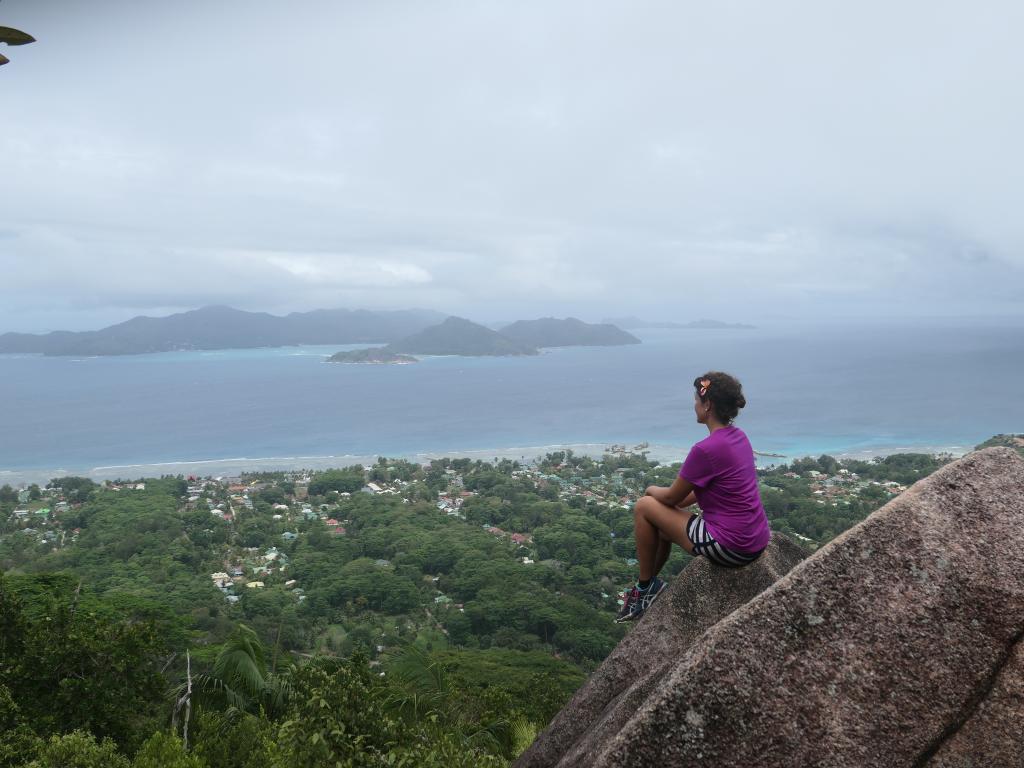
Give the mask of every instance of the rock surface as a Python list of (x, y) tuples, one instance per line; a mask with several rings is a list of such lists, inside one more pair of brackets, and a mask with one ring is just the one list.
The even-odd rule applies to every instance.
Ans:
[[(1024, 459), (1006, 447), (974, 452), (925, 478), (755, 594), (734, 595), (736, 572), (710, 569), (679, 579), (594, 675), (516, 764), (520, 766), (849, 766), (1024, 766), (1021, 720), (1024, 673)], [(781, 573), (790, 544), (774, 538)], [(688, 638), (676, 638), (690, 615), (694, 619)], [(714, 622), (705, 632), (697, 631), (697, 616)], [(720, 620), (706, 605), (720, 602)]]
[(764, 590), (809, 554), (785, 536), (774, 533), (768, 549), (753, 565), (740, 569), (725, 569), (714, 566), (702, 558), (697, 559), (680, 574), (639, 623), (619, 644), (521, 758), (517, 766), (551, 766), (562, 760), (564, 765), (588, 765), (592, 759), (593, 745), (625, 726), (651, 689), (706, 630)]
[(992, 688), (981, 701), (973, 715), (947, 740), (943, 742), (934, 757), (923, 765), (930, 768), (1024, 768), (1024, 642), (1017, 641), (1011, 656), (994, 681)]

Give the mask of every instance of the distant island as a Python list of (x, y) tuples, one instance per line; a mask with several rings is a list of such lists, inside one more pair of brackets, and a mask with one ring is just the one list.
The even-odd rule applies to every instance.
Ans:
[(537, 355), (538, 351), (536, 347), (513, 340), (500, 333), (463, 318), (452, 316), (440, 323), (384, 347), (383, 351), (390, 353), (425, 355), (499, 356), (516, 355)]
[(575, 318), (558, 319), (550, 317), (529, 321), (523, 320), (512, 323), (499, 329), (502, 335), (520, 342), (538, 347), (589, 346), (612, 346), (634, 344), (640, 344), (641, 340), (610, 323), (596, 324), (589, 324)]
[(575, 318), (558, 319), (549, 317), (530, 321), (518, 321), (495, 330), (463, 318), (453, 316), (437, 324), (383, 347), (340, 353), (329, 359), (334, 362), (401, 362), (396, 356), (421, 355), (494, 356), (537, 355), (539, 348), (573, 346), (606, 346), (642, 343), (639, 339), (610, 324), (587, 324)]
[(339, 309), (312, 311), (279, 316), (258, 312), (248, 312), (225, 306), (209, 306), (160, 318), (141, 316), (100, 330), (80, 332), (58, 331), (46, 334), (7, 333), (0, 335), (0, 353), (40, 353), (53, 356), (96, 356), (141, 354), (173, 351), (292, 346), (302, 344), (319, 344), (385, 343), (403, 338), (444, 320), (445, 315), (429, 310), (376, 311)]
[[(95, 331), (56, 331), (44, 334), (0, 333), (0, 354), (33, 353), (51, 356), (113, 356), (195, 350), (210, 350), (309, 345), (376, 343), (390, 355), (461, 355), (472, 356), (535, 355), (541, 347), (584, 346), (605, 346), (640, 343), (639, 339), (611, 324), (588, 324), (575, 318), (524, 320), (502, 326), (500, 332), (465, 319), (419, 309), (387, 311), (324, 309), (278, 316), (261, 312), (249, 312), (225, 306), (210, 306), (162, 317), (141, 316)], [(342, 353), (334, 362), (389, 363), (413, 361), (360, 350), (355, 353)]]
[(685, 323), (680, 323), (668, 321), (655, 321), (643, 320), (634, 316), (621, 318), (605, 319), (603, 322), (627, 329), (661, 328), (670, 329), (753, 329), (757, 326), (741, 323), (729, 323), (711, 319), (701, 319)]
[(358, 350), (338, 352), (330, 357), (326, 362), (356, 364), (408, 364), (418, 362), (417, 358), (410, 355), (393, 353), (382, 348), (368, 348)]

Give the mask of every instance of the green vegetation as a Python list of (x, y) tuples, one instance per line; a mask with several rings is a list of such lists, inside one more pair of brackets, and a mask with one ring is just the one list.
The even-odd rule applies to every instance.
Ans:
[(416, 358), (410, 355), (397, 354), (381, 348), (369, 348), (336, 353), (329, 358), (327, 362), (344, 363), (373, 364), (405, 364), (418, 362)]
[(977, 447), (977, 449), (986, 448), (996, 446), (1003, 446), (1013, 448), (1024, 457), (1024, 434), (1000, 434), (994, 436)]
[[(34, 38), (26, 33), (16, 29), (4, 26), (0, 26), (0, 43), (6, 44), (10, 46), (16, 46), (23, 45), (35, 42)], [(0, 66), (9, 63), (9, 59), (0, 53)]]
[[(533, 464), (442, 459), (423, 466), (399, 460), (317, 473), (269, 473), (226, 479), (168, 477), (97, 484), (81, 478), (61, 478), (44, 489), (0, 488), (0, 767), (78, 765), (220, 767), (335, 765), (505, 765), (522, 751), (622, 637), (624, 629), (613, 622), (619, 591), (635, 576), (631, 504), (648, 484), (669, 485), (680, 465), (659, 465), (638, 454), (615, 454), (599, 460), (566, 452), (551, 453)], [(815, 549), (951, 458), (904, 453), (871, 461), (839, 461), (827, 455), (760, 470), (761, 495), (772, 526)], [(688, 556), (676, 549), (666, 569), (670, 577), (688, 565)]]

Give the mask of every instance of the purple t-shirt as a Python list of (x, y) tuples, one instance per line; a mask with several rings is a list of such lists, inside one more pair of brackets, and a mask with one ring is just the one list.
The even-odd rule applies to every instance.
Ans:
[(710, 435), (693, 446), (681, 468), (679, 475), (694, 485), (697, 502), (702, 511), (706, 527), (714, 538), (725, 547), (744, 553), (758, 552), (766, 546), (770, 539), (770, 530), (760, 496), (752, 446), (744, 432), (734, 425), (714, 430)]

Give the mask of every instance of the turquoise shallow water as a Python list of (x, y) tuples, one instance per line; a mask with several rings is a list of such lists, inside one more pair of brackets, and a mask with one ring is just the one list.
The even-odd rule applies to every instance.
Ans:
[(156, 474), (164, 463), (245, 459), (206, 465), (212, 473), (257, 466), (325, 466), (377, 455), (414, 456), (465, 453), (523, 455), (552, 446), (648, 442), (667, 459), (707, 434), (692, 415), (692, 379), (709, 368), (730, 371), (742, 380), (749, 404), (737, 421), (759, 451), (791, 455), (889, 452), (900, 448), (963, 451), (997, 432), (1024, 432), (1024, 413), (1019, 394), (1024, 377), (1024, 333), (1020, 324), (958, 324), (947, 321), (902, 326), (796, 327), (714, 331), (641, 330), (642, 346), (552, 349), (532, 358), (426, 358), (414, 366), (360, 366), (323, 363), (340, 346), (195, 352), (85, 359), (0, 354), (0, 482), (101, 468), (104, 474)]

